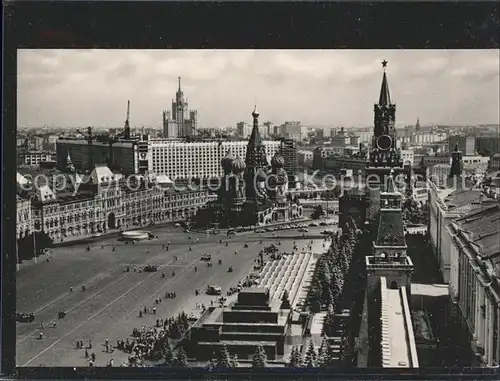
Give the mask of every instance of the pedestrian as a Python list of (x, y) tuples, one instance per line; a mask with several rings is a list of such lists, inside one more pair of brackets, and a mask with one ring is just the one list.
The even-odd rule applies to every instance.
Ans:
[(147, 308), (145, 305), (144, 310), (145, 315), (147, 312)]
[(96, 353), (92, 353), (91, 356), (93, 362), (95, 362), (96, 355), (94, 354)]
[(52, 327), (55, 328), (56, 326), (56, 322), (55, 320), (52, 324)]
[(89, 357), (88, 351), (89, 350), (85, 349), (85, 356), (84, 354), (85, 358), (87, 358)]
[(108, 345), (109, 344), (109, 340), (106, 336), (105, 340), (105, 344)]
[(70, 287), (69, 290), (71, 294), (73, 291), (73, 287)]
[(94, 366), (94, 362), (93, 361), (89, 361), (89, 367), (93, 367)]
[(40, 332), (39, 335), (39, 339), (42, 340), (43, 338), (43, 332)]
[(78, 340), (76, 343), (76, 348), (79, 349), (80, 349), (80, 343)]

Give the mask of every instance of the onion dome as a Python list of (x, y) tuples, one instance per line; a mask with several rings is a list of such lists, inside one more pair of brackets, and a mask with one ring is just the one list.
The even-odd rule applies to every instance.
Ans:
[(282, 168), (284, 165), (284, 159), (277, 151), (273, 157), (272, 156), (271, 162), (271, 166), (274, 168)]
[(252, 113), (252, 115), (254, 118), (258, 118), (260, 114), (259, 113), (256, 107), (256, 104)]
[(228, 173), (231, 171), (233, 162), (234, 161), (234, 157), (231, 151), (231, 149), (230, 148), (227, 152), (226, 156), (221, 160), (221, 165), (224, 171), (224, 172)]
[(241, 173), (246, 169), (246, 165), (242, 158), (238, 156), (232, 163), (232, 167), (233, 173), (237, 174)]

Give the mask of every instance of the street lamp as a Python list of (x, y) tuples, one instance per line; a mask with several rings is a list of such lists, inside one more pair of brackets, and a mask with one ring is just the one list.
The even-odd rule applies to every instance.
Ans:
[(18, 244), (18, 240), (16, 236), (16, 267), (18, 272), (20, 268), (19, 259), (19, 255)]

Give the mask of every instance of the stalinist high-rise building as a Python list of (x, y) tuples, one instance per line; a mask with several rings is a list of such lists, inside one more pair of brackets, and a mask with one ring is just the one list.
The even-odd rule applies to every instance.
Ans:
[(190, 136), (196, 133), (198, 119), (197, 118), (197, 111), (195, 110), (188, 111), (188, 103), (181, 88), (181, 79), (179, 76), (178, 81), (178, 88), (175, 99), (172, 102), (171, 111), (163, 110), (163, 134), (165, 138), (172, 138)]

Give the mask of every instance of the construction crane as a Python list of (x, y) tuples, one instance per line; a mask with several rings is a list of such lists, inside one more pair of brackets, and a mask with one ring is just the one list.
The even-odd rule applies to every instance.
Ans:
[(92, 129), (89, 125), (89, 127), (87, 127), (87, 133), (85, 134), (80, 131), (81, 130), (76, 129), (77, 132), (84, 137), (85, 137), (88, 143), (88, 155), (89, 169), (91, 170), (93, 166), (92, 153), (92, 146), (94, 138), (93, 134), (92, 133)]
[(126, 118), (123, 131), (119, 132), (119, 133), (112, 137), (110, 136), (108, 141), (109, 147), (109, 159), (108, 166), (112, 167), (113, 165), (114, 167), (114, 158), (113, 145), (119, 138), (130, 139), (130, 125), (129, 121), (130, 113), (130, 100), (128, 100), (127, 103), (127, 111)]
[(129, 122), (130, 110), (130, 100), (128, 100), (127, 105), (127, 112), (126, 119), (124, 127), (123, 136), (126, 139), (130, 139), (130, 126)]

